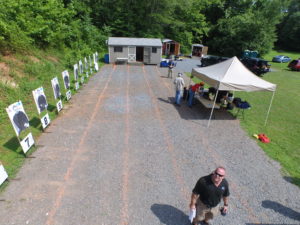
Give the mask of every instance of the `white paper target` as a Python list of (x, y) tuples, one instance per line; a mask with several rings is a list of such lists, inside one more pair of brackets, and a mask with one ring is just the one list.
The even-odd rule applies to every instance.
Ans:
[(84, 58), (85, 66), (85, 70), (88, 70), (88, 62), (86, 57)]
[(41, 121), (43, 129), (45, 129), (50, 123), (51, 122), (49, 117), (48, 113), (43, 117), (42, 116)]
[(92, 67), (92, 60), (90, 54), (89, 57), (89, 66)]
[(24, 153), (25, 153), (31, 148), (34, 143), (34, 141), (33, 137), (31, 133), (29, 133), (20, 143)]
[(67, 101), (69, 101), (71, 98), (71, 90), (70, 90), (66, 92)]
[(98, 52), (95, 53), (96, 61), (94, 61), (98, 63), (99, 59), (98, 54)]
[(80, 60), (78, 64), (79, 64), (79, 73), (82, 74), (83, 72), (83, 64), (81, 60)]
[(95, 70), (98, 71), (99, 69), (98, 63), (95, 63), (94, 66), (95, 66)]
[(67, 70), (66, 70), (62, 72), (62, 76), (64, 83), (64, 85), (65, 89), (69, 89), (70, 87), (70, 81), (69, 74)]
[(89, 77), (89, 73), (87, 71), (86, 73), (86, 77), (88, 78)]
[(8, 177), (8, 175), (3, 166), (4, 165), (0, 165), (0, 186)]
[(44, 111), (47, 110), (48, 105), (46, 97), (44, 92), (43, 87), (39, 87), (41, 88), (38, 88), (32, 91), (33, 95), (36, 105), (37, 109), (39, 114)]
[(79, 76), (78, 65), (79, 64), (74, 64), (73, 69), (74, 67), (74, 80), (77, 81)]
[(22, 131), (29, 127), (29, 120), (25, 112), (21, 101), (11, 104), (8, 108), (7, 106), (6, 110), (7, 112), (12, 124), (17, 136), (19, 136), (21, 132)]
[(58, 78), (56, 77), (52, 79), (51, 82), (53, 90), (54, 96), (55, 99), (59, 99), (61, 96), (60, 88), (58, 80)]

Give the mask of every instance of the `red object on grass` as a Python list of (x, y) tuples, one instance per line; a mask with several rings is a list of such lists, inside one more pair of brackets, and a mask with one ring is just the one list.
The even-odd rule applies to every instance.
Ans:
[(264, 134), (258, 134), (258, 138), (261, 142), (266, 143), (270, 143), (270, 139)]

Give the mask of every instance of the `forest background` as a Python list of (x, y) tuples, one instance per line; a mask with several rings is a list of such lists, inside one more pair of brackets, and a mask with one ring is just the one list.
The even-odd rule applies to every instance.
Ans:
[(244, 49), (257, 50), (263, 56), (275, 46), (291, 50), (300, 50), (299, 40), (300, 34), (300, 2), (296, 0), (158, 0), (66, 0), (1, 0), (0, 9), (0, 50), (3, 55), (16, 51), (27, 51), (33, 48), (53, 48), (65, 50), (66, 56), (77, 58), (86, 53), (90, 53), (91, 49), (106, 52), (106, 41), (109, 36), (157, 38), (168, 38), (181, 43), (183, 53), (188, 53), (192, 43), (201, 43), (209, 46), (210, 51), (226, 56), (240, 55)]
[[(243, 50), (256, 50), (263, 56), (275, 48), (296, 52), (300, 50), (299, 40), (300, 34), (300, 0), (294, 0), (130, 0), (0, 0), (0, 147), (0, 161), (4, 166), (10, 177), (14, 177), (24, 161), (21, 148), (8, 118), (5, 108), (18, 100), (22, 100), (26, 112), (30, 119), (31, 130), (35, 138), (42, 132), (38, 115), (32, 99), (32, 91), (40, 86), (44, 87), (49, 105), (50, 118), (54, 119), (57, 115), (50, 80), (56, 75), (62, 88), (61, 72), (67, 69), (73, 72), (73, 65), (79, 61), (97, 51), (101, 58), (107, 51), (106, 41), (110, 36), (119, 37), (167, 38), (180, 42), (182, 54), (191, 54), (191, 44), (200, 43), (209, 46), (209, 54), (215, 54), (229, 57), (234, 55), (239, 56)], [(295, 173), (294, 177), (298, 177), (299, 169)], [(77, 92), (72, 88), (72, 94)]]

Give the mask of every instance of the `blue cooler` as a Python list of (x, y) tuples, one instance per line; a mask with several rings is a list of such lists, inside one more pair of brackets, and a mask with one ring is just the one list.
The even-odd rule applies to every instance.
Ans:
[(104, 57), (104, 62), (108, 64), (109, 64), (109, 54), (105, 54)]

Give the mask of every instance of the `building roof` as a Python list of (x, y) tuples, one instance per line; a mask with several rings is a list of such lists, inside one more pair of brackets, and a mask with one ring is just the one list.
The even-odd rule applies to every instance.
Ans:
[(118, 37), (109, 37), (108, 41), (108, 45), (111, 46), (150, 46), (161, 47), (162, 45), (162, 43), (160, 39), (156, 38), (136, 38)]

